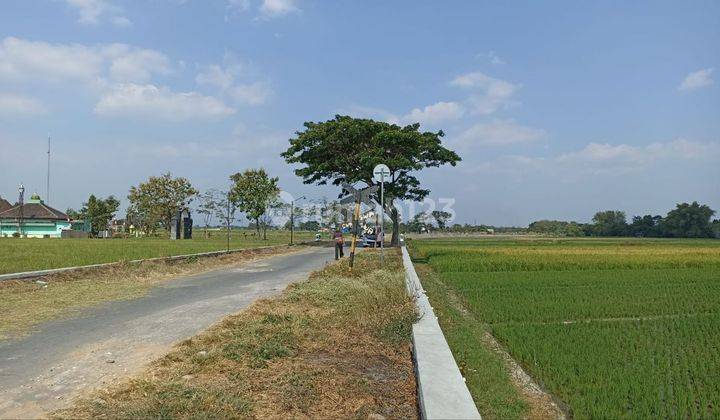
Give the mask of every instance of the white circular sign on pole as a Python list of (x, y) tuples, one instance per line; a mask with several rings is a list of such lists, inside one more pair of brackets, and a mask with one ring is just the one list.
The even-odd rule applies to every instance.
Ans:
[(388, 178), (390, 174), (390, 170), (388, 166), (384, 164), (380, 164), (376, 165), (373, 171), (374, 179), (378, 182), (384, 182), (384, 180)]

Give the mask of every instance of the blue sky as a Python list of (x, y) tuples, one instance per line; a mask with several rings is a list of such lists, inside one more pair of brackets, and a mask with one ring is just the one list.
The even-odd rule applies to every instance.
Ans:
[(165, 171), (189, 178), (199, 189), (226, 187), (229, 173), (261, 165), (280, 178), (281, 187), (295, 196), (336, 196), (337, 190), (303, 185), (278, 155), (286, 147), (288, 138), (308, 120), (322, 121), (339, 112), (401, 123), (420, 122), (427, 130), (445, 130), (445, 142), (464, 158), (460, 166), (428, 170), (419, 176), (432, 190), (432, 199), (453, 198), (457, 221), (520, 226), (541, 218), (589, 220), (597, 209), (619, 209), (631, 214), (663, 214), (678, 202), (699, 200), (720, 211), (720, 48), (720, 2), (486, 2), (259, 0), (165, 0), (135, 1), (105, 0), (4, 0), (0, 6), (0, 193), (14, 202), (18, 183), (45, 195), (45, 143), (48, 132), (54, 137), (50, 204), (58, 208), (79, 207), (89, 193), (125, 197), (130, 186)]

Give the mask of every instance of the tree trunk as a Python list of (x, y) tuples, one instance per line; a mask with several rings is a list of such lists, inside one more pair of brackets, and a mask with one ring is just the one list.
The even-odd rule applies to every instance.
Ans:
[(390, 216), (392, 221), (393, 227), (392, 237), (391, 242), (391, 246), (395, 247), (399, 245), (399, 214), (397, 209), (393, 206), (391, 209)]
[(259, 217), (255, 219), (256, 226), (256, 230), (258, 239), (260, 238), (260, 226)]

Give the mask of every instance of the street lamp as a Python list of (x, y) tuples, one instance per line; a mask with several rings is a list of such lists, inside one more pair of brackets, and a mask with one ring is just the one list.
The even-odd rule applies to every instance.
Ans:
[(294, 206), (295, 202), (305, 198), (305, 196), (302, 196), (294, 200), (291, 200), (291, 205), (290, 224), (291, 236), (290, 241), (290, 245), (293, 245), (294, 233)]

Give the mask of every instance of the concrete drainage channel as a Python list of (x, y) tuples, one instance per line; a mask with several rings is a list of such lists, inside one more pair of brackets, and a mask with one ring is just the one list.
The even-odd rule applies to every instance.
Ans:
[[(33, 271), (4, 274), (0, 275), (0, 281), (11, 280), (17, 280), (42, 277), (69, 271), (90, 270), (113, 266), (121, 264), (123, 262), (112, 262), (110, 263), (94, 264), (90, 265)], [(130, 264), (138, 264), (143, 262), (160, 261), (165, 261), (182, 260), (190, 258), (196, 258), (211, 257), (247, 251), (254, 251), (266, 249), (271, 249), (285, 246), (287, 245), (277, 245), (275, 246), (268, 246), (253, 248), (247, 248), (208, 252), (173, 256), (133, 260), (126, 262)]]
[(412, 333), (413, 353), (417, 382), (418, 399), (420, 415), (422, 419), (481, 419), (480, 415), (447, 343), (436, 317), (418, 277), (406, 247), (402, 245), (402, 255), (408, 293), (416, 298), (416, 303), (421, 317), (413, 326)]

